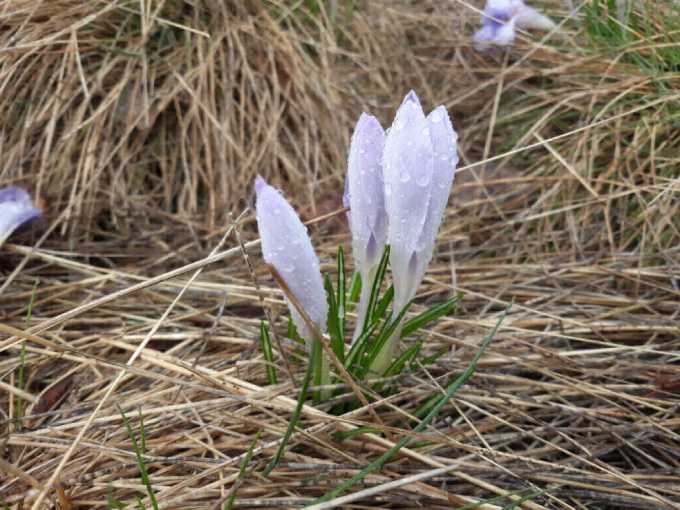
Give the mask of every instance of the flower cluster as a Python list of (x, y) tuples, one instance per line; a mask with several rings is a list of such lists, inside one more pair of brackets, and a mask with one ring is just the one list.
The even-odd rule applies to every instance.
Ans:
[[(358, 319), (353, 340), (364, 330), (372, 285), (386, 246), (390, 247), (389, 258), (394, 289), (393, 318), (397, 317), (414, 297), (433, 254), (436, 237), (447, 202), (458, 161), (457, 137), (445, 107), (439, 106), (426, 116), (415, 93), (411, 91), (403, 101), (390, 128), (385, 132), (377, 119), (365, 113), (359, 118), (351, 141), (343, 202), (349, 209), (348, 216), (352, 237), (352, 247), (356, 270), (361, 275), (362, 289), (358, 307)], [(318, 260), (306, 231), (293, 209), (279, 192), (258, 177), (255, 182), (257, 219), (265, 261), (274, 267), (320, 333), (325, 332), (328, 312)], [(396, 327), (372, 365), (372, 372), (384, 373), (393, 358), (402, 328)], [(308, 342), (313, 340), (313, 331), (292, 305), (290, 314), (302, 337)]]
[(14, 186), (0, 189), (0, 247), (12, 233), (15, 230), (24, 223), (41, 215), (42, 213), (40, 209), (35, 207), (29, 195), (24, 189)]

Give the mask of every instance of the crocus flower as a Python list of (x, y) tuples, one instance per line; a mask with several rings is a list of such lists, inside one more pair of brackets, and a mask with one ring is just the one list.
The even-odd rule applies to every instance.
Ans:
[[(411, 91), (404, 99), (387, 134), (383, 156), (386, 208), (388, 219), (388, 242), (390, 246), (390, 262), (395, 290), (394, 309), (396, 314), (413, 298), (432, 257), (436, 237), (447, 202), (458, 161), (457, 148), (457, 136), (444, 106), (437, 107), (426, 117), (415, 93)], [(401, 331), (397, 331), (373, 366), (375, 371), (382, 372), (387, 368), (399, 338)]]
[(41, 215), (41, 210), (34, 205), (29, 195), (24, 189), (14, 186), (0, 189), (0, 246), (19, 226), (28, 221)]
[(383, 173), (381, 161), (385, 139), (385, 134), (378, 120), (364, 112), (360, 117), (353, 133), (348, 160), (348, 165), (343, 202), (345, 206), (350, 208), (348, 215), (352, 237), (352, 246), (355, 265), (362, 277), (362, 289), (359, 305), (359, 316), (354, 335), (355, 341), (360, 334), (364, 324), (373, 281), (381, 257), (384, 251), (387, 233), (387, 219), (385, 210)]
[[(259, 175), (255, 181), (257, 222), (262, 244), (262, 250), (265, 261), (276, 269), (320, 333), (326, 332), (327, 320), (327, 303), (321, 275), (319, 261), (315, 253), (306, 229), (292, 207), (277, 189), (267, 184)], [(311, 345), (314, 338), (314, 333), (304, 320), (292, 303), (288, 302), (291, 315), (300, 335)]]
[(554, 22), (549, 18), (530, 6), (525, 5), (523, 0), (487, 0), (482, 21), (482, 27), (474, 35), (474, 41), (477, 49), (485, 49), (491, 45), (506, 46), (511, 45), (514, 41), (516, 28), (526, 29), (549, 30), (555, 27)]

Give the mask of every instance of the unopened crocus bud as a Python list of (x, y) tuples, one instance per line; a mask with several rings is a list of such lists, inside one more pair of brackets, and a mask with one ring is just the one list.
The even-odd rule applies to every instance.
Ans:
[[(448, 199), (458, 159), (457, 148), (457, 137), (445, 107), (439, 106), (426, 117), (415, 93), (411, 91), (402, 102), (386, 138), (383, 158), (386, 208), (388, 219), (388, 243), (390, 247), (390, 262), (395, 290), (394, 309), (397, 314), (414, 296), (433, 254), (436, 237)], [(375, 371), (381, 372), (386, 369), (396, 347), (400, 332), (398, 331), (389, 342), (374, 366)]]
[[(327, 324), (327, 302), (322, 280), (318, 258), (315, 253), (306, 229), (294, 210), (277, 189), (267, 184), (259, 175), (255, 181), (257, 222), (262, 244), (262, 251), (265, 261), (276, 269), (320, 333), (325, 333)], [(293, 304), (288, 302), (291, 315), (300, 335), (310, 344), (314, 338), (314, 333), (306, 323)]]
[(372, 283), (381, 257), (384, 251), (387, 233), (387, 221), (385, 209), (383, 172), (381, 162), (385, 139), (385, 134), (378, 120), (374, 117), (363, 113), (358, 120), (351, 142), (343, 203), (350, 208), (348, 215), (352, 238), (352, 246), (356, 269), (360, 272), (362, 279), (362, 290), (359, 305), (359, 314), (353, 340), (358, 338), (364, 325)]
[(41, 215), (41, 210), (34, 205), (29, 195), (24, 189), (14, 186), (0, 189), (0, 245), (22, 224)]
[(492, 45), (503, 46), (511, 45), (515, 40), (515, 28), (526, 29), (533, 29), (547, 31), (554, 28), (555, 24), (552, 20), (535, 9), (525, 4), (523, 0), (487, 0), (482, 21), (482, 27), (473, 35), (476, 48), (482, 50)]

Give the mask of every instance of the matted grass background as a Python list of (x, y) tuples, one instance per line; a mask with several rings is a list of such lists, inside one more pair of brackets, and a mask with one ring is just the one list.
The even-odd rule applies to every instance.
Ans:
[[(0, 422), (0, 496), (10, 508), (76, 508), (150, 504), (121, 411), (139, 435), (141, 411), (150, 483), (161, 508), (220, 508), (234, 490), (236, 508), (291, 508), (306, 505), (358, 471), (414, 427), (413, 411), (461, 371), (505, 308), (515, 303), (476, 373), (414, 446), (356, 488), (367, 492), (342, 508), (453, 508), (485, 500), (479, 508), (650, 509), (680, 508), (680, 364), (680, 209), (678, 175), (680, 166), (678, 20), (671, 2), (635, 1), (629, 29), (616, 24), (605, 1), (586, 1), (570, 20), (564, 2), (535, 2), (561, 25), (553, 34), (523, 34), (510, 53), (480, 54), (470, 46), (482, 2), (447, 1), (287, 2), (183, 0), (140, 1), (11, 0), (0, 6), (0, 185), (24, 184), (45, 207), (45, 221), (20, 232), (0, 252)], [(352, 126), (362, 110), (371, 111), (387, 126), (403, 95), (413, 87), (427, 109), (445, 103), (459, 132), (461, 163), (435, 257), (419, 295), (421, 305), (463, 292), (459, 312), (415, 336), (425, 339), (426, 353), (444, 352), (435, 365), (417, 367), (396, 379), (389, 399), (372, 399), (375, 414), (362, 407), (342, 417), (328, 415), (329, 406), (308, 406), (282, 465), (266, 478), (261, 474), (287, 426), (304, 368), (285, 337), (285, 308), (252, 243), (247, 262), (238, 243), (255, 240), (251, 182), (257, 172), (281, 187), (308, 221), (325, 270), (333, 271), (337, 243), (350, 244), (339, 205)], [(268, 387), (257, 332), (267, 308), (284, 351), (274, 353), (280, 384)], [(239, 468), (257, 432), (261, 431), (245, 476), (239, 479)], [(371, 427), (371, 432), (342, 439), (356, 424)], [(412, 474), (423, 474), (421, 481), (390, 488)], [(428, 470), (449, 465), (453, 471), (427, 478)]]

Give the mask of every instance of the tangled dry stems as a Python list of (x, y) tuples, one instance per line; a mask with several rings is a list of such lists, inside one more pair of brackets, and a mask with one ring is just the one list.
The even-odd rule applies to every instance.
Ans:
[[(108, 492), (126, 504), (145, 494), (121, 410), (139, 433), (138, 409), (143, 413), (148, 465), (155, 494), (162, 508), (217, 508), (236, 489), (238, 507), (281, 508), (305, 505), (360, 469), (414, 427), (413, 411), (463, 368), (502, 310), (515, 303), (473, 380), (446, 406), (441, 418), (384, 469), (367, 477), (352, 507), (449, 508), (506, 494), (480, 508), (499, 508), (529, 493), (521, 508), (680, 508), (678, 417), (679, 208), (677, 171), (680, 132), (674, 126), (678, 73), (648, 74), (622, 57), (588, 44), (580, 21), (568, 20), (549, 38), (523, 37), (509, 55), (478, 55), (469, 45), (478, 2), (374, 2), (358, 6), (352, 16), (291, 12), (284, 3), (167, 0), (163, 3), (13, 0), (1, 12), (2, 184), (19, 183), (30, 187), (46, 204), (46, 223), (4, 247), (0, 368), (3, 460), (0, 493), (9, 506), (105, 507)], [(428, 353), (447, 351), (435, 365), (415, 369), (394, 380), (395, 393), (383, 399), (368, 393), (383, 425), (364, 407), (342, 416), (328, 415), (329, 406), (308, 406), (283, 464), (267, 478), (260, 475), (286, 428), (303, 368), (284, 336), (282, 300), (259, 261), (251, 215), (232, 218), (251, 202), (250, 181), (257, 171), (284, 188), (307, 219), (321, 218), (310, 227), (327, 271), (338, 242), (348, 243), (339, 199), (351, 126), (363, 108), (387, 122), (404, 91), (417, 88), (426, 105), (446, 104), (459, 131), (462, 162), (435, 258), (419, 296), (421, 305), (461, 291), (465, 295), (459, 312), (420, 334)], [(280, 385), (268, 387), (257, 338), (264, 307), (273, 314), (284, 353), (276, 353)], [(237, 482), (240, 464), (257, 432), (262, 431), (245, 478)], [(336, 435), (360, 424), (382, 431), (343, 439)], [(255, 272), (246, 264), (235, 233), (243, 236)], [(560, 2), (551, 3), (547, 11), (564, 20)], [(224, 250), (205, 258), (227, 233)], [(46, 225), (51, 233), (31, 248)]]

